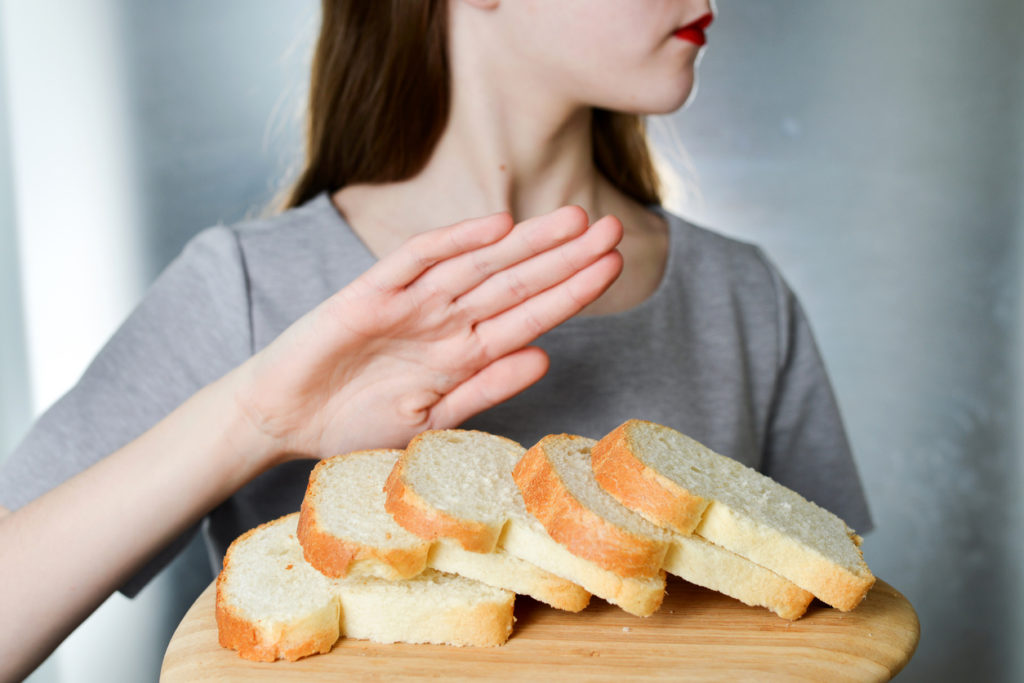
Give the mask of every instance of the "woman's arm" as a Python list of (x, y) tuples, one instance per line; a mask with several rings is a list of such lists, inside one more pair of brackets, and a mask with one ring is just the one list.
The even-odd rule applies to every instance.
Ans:
[(245, 427), (233, 412), (228, 380), (205, 387), (147, 433), (60, 486), (13, 513), (0, 518), (0, 575), (0, 604), (4, 605), (0, 628), (0, 680), (20, 680), (41, 663), (60, 642), (158, 550), (199, 520), (204, 514), (258, 472), (262, 465), (244, 441)]
[(5, 606), (0, 628), (0, 678), (18, 678), (30, 672), (89, 614), (150, 557), (257, 474), (289, 458), (327, 456), (366, 447), (402, 446), (422, 429), (452, 426), (524, 389), (545, 374), (547, 358), (529, 343), (597, 299), (619, 273), (622, 258), (613, 250), (621, 237), (621, 224), (609, 218), (588, 227), (586, 215), (578, 208), (566, 208), (514, 226), (507, 214), (469, 221), (418, 236), (291, 326), (268, 347), (219, 380), (199, 391), (142, 436), (47, 494), (0, 519), (0, 603)]

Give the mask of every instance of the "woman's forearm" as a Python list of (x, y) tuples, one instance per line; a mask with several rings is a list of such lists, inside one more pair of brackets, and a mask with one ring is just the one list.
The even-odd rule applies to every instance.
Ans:
[(203, 517), (208, 511), (275, 461), (264, 440), (256, 438), (235, 409), (231, 375), (205, 388), (133, 442), (23, 508), (0, 517), (0, 601), (3, 616), (0, 620), (0, 680), (17, 680), (27, 675), (53, 651), (90, 613), (134, 574), (151, 556)]

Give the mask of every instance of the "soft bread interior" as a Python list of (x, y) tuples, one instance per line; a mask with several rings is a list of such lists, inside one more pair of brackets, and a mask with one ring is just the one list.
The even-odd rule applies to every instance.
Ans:
[(399, 525), (385, 510), (383, 485), (402, 452), (397, 450), (376, 450), (358, 452), (332, 458), (319, 464), (316, 476), (316, 488), (309, 491), (318, 521), (324, 532), (351, 541), (382, 548), (414, 548), (423, 544), (422, 540)]
[(520, 496), (509, 474), (525, 449), (513, 441), (481, 432), (457, 430), (445, 430), (426, 434), (409, 445), (405, 465), (405, 480), (413, 482), (417, 494), (432, 507), (455, 517), (482, 522), (489, 526), (501, 527), (510, 514), (525, 513)]
[(462, 577), (428, 569), (411, 579), (396, 581), (372, 578), (357, 578), (338, 580), (335, 587), (341, 603), (340, 630), (343, 635), (383, 643), (397, 642), (487, 646), (499, 645), (506, 641), (513, 625), (514, 593), (482, 584)]
[(292, 514), (256, 529), (231, 546), (228, 570), (224, 572), (220, 588), (225, 600), (242, 617), (262, 623), (295, 621), (329, 606), (335, 599), (331, 591), (331, 580), (316, 570), (304, 560), (301, 548), (296, 538), (297, 514)]

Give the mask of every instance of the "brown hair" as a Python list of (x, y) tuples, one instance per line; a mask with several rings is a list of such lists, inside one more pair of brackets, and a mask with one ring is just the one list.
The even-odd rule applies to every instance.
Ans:
[[(322, 0), (322, 25), (313, 60), (307, 120), (305, 167), (284, 200), (287, 208), (299, 206), (322, 192), (333, 192), (349, 184), (394, 182), (414, 176), (425, 166), (448, 121), (451, 91), (447, 44), (448, 36), (447, 0)], [(647, 142), (643, 118), (637, 115), (594, 109), (592, 132), (594, 161), (598, 169), (620, 190), (642, 204), (660, 203), (659, 182)]]

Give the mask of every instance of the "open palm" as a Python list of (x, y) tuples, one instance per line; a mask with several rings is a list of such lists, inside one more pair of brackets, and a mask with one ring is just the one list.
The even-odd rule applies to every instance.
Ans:
[(455, 426), (473, 415), (511, 397), (539, 379), (547, 370), (546, 354), (529, 344), (594, 301), (616, 278), (623, 262), (614, 248), (623, 235), (620, 223), (610, 216), (589, 226), (586, 214), (578, 207), (566, 207), (514, 226), (508, 213), (467, 221), (416, 236), (294, 324), (274, 342), (242, 366), (238, 399), (251, 424), (283, 455), (323, 457), (361, 448), (402, 447), (421, 430)]

